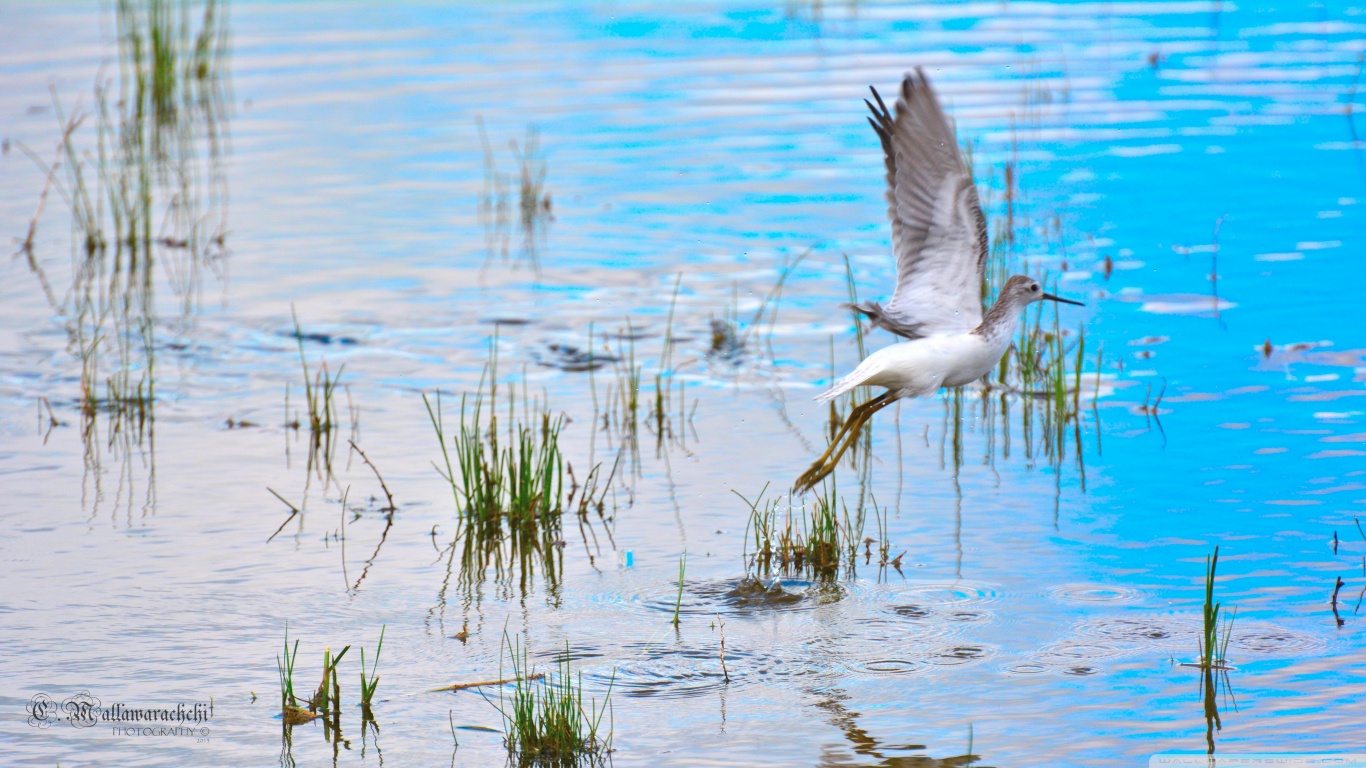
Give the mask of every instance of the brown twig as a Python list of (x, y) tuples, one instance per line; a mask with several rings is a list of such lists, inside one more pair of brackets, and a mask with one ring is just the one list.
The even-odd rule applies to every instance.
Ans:
[(272, 489), (268, 487), (267, 490), (283, 503), (291, 509), (291, 514), (267, 540), (267, 543), (274, 539), (293, 518), (300, 514), (301, 510)]
[(438, 692), (457, 691), (481, 687), (500, 685), (517, 682), (535, 680), (544, 678), (544, 673), (537, 673), (524, 677), (517, 677), (494, 680), (465, 683), (459, 683), (444, 687), (429, 690), (428, 693)]

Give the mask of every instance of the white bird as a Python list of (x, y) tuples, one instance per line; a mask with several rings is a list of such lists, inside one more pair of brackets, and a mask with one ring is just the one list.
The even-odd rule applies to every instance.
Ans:
[(854, 408), (822, 456), (797, 480), (796, 491), (809, 489), (831, 472), (873, 413), (900, 398), (931, 395), (943, 387), (958, 387), (976, 380), (993, 370), (1010, 346), (1025, 306), (1043, 299), (1077, 305), (1081, 303), (1045, 293), (1037, 281), (1021, 274), (1010, 277), (988, 312), (982, 313), (982, 290), (988, 253), (987, 228), (975, 185), (953, 131), (922, 69), (905, 75), (893, 118), (875, 88), (871, 88), (876, 105), (864, 99), (874, 116), (868, 119), (881, 141), (885, 156), (888, 207), (898, 279), (892, 298), (885, 307), (873, 301), (852, 306), (873, 324), (907, 339), (873, 353), (816, 400), (826, 402), (860, 385), (885, 387), (887, 391)]

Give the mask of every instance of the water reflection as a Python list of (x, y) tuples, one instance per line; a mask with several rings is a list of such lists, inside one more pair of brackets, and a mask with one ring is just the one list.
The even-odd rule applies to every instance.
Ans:
[[(540, 148), (539, 134), (535, 127), (527, 125), (524, 141), (520, 144), (513, 138), (506, 142), (518, 167), (516, 203), (516, 228), (522, 239), (518, 258), (527, 260), (539, 272), (538, 250), (543, 245), (549, 225), (554, 219), (551, 194), (545, 189), (547, 162)], [(509, 260), (513, 228), (512, 176), (500, 168), (496, 154), (488, 138), (482, 117), (475, 116), (484, 158), (483, 188), (478, 207), (478, 219), (485, 232), (486, 266), (496, 257), (505, 262)]]
[(1216, 750), (1216, 733), (1222, 730), (1222, 721), (1220, 711), (1221, 700), (1226, 711), (1231, 706), (1236, 713), (1237, 703), (1231, 685), (1228, 668), (1206, 665), (1201, 667), (1201, 695), (1204, 718), (1206, 722), (1205, 737), (1207, 754), (1214, 755)]
[[(21, 250), (54, 312), (63, 321), (71, 354), (81, 361), (79, 410), (85, 459), (84, 497), (93, 517), (106, 497), (105, 458), (120, 464), (113, 507), (127, 506), (129, 524), (140, 486), (143, 514), (156, 511), (155, 415), (158, 355), (169, 346), (167, 338), (187, 332), (200, 305), (204, 271), (218, 271), (226, 254), (227, 178), (222, 168), (227, 144), (228, 35), (224, 7), (214, 0), (196, 4), (150, 0), (117, 4), (119, 75), (117, 92), (101, 71), (95, 82), (90, 112), (78, 105), (68, 116), (54, 87), (53, 106), (62, 133), (51, 162), (22, 147), (48, 174)], [(70, 210), (72, 261), (61, 296), (53, 288), (60, 280), (43, 254), (35, 253), (35, 235), (51, 190), (55, 190)]]
[(815, 704), (830, 724), (840, 730), (856, 757), (828, 748), (824, 749), (817, 765), (826, 768), (865, 766), (869, 768), (957, 768), (976, 764), (981, 758), (973, 753), (972, 730), (968, 725), (967, 750), (961, 755), (939, 758), (921, 754), (888, 754), (895, 752), (923, 752), (927, 747), (923, 744), (909, 743), (891, 744), (880, 740), (859, 724), (860, 713), (847, 708), (844, 703), (852, 698), (838, 688), (813, 694), (819, 699)]

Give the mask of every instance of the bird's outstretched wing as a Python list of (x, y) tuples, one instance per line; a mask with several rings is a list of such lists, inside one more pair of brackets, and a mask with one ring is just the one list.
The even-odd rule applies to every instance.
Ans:
[(904, 77), (894, 118), (875, 89), (871, 89), (876, 104), (865, 100), (874, 116), (868, 119), (880, 138), (885, 154), (888, 206), (898, 281), (892, 298), (884, 307), (874, 302), (855, 306), (875, 324), (905, 338), (972, 331), (981, 321), (981, 287), (988, 251), (986, 224), (972, 175), (964, 160), (951, 127), (934, 92), (920, 68)]

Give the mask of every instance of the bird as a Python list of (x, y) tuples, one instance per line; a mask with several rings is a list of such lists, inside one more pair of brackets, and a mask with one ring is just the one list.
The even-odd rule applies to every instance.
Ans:
[(975, 381), (994, 369), (1011, 344), (1025, 307), (1042, 299), (1083, 307), (1082, 303), (1044, 292), (1038, 281), (1024, 274), (1009, 277), (992, 306), (983, 314), (982, 295), (988, 252), (987, 226), (975, 184), (951, 125), (922, 67), (904, 75), (893, 115), (874, 86), (870, 88), (874, 101), (863, 100), (872, 114), (868, 119), (882, 145), (886, 174), (886, 192), (897, 278), (892, 297), (885, 306), (874, 301), (847, 305), (873, 325), (905, 339), (875, 352), (815, 399), (825, 403), (859, 386), (880, 386), (886, 391), (853, 408), (824, 453), (798, 479), (793, 489), (801, 494), (830, 474), (872, 414), (901, 398), (926, 396)]

